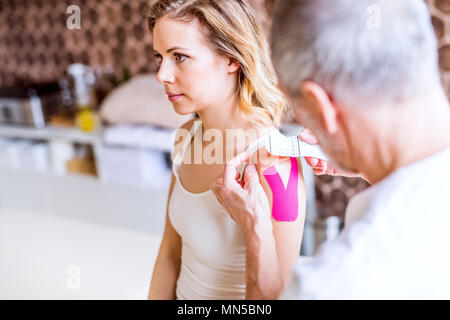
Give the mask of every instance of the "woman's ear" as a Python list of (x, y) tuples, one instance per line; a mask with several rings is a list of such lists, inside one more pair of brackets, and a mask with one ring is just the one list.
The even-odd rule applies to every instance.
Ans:
[(240, 63), (234, 59), (230, 58), (228, 58), (228, 72), (230, 73), (234, 73), (238, 71), (240, 67)]

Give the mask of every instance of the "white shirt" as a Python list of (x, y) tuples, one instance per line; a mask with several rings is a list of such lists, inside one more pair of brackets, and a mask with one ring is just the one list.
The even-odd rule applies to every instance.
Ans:
[(354, 197), (347, 208), (345, 226), (338, 238), (323, 245), (315, 256), (309, 261), (300, 261), (295, 265), (291, 280), (279, 299), (450, 299), (450, 147), (427, 158), (397, 170), (377, 184)]

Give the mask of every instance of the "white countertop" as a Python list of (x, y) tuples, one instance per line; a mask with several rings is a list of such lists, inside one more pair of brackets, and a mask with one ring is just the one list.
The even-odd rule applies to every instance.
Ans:
[(101, 137), (100, 132), (90, 133), (86, 133), (76, 128), (65, 127), (59, 126), (49, 126), (40, 129), (26, 126), (22, 126), (1, 124), (0, 127), (0, 136), (7, 138), (38, 139), (46, 140), (51, 139), (60, 139), (67, 140), (79, 143), (85, 143), (92, 144), (101, 141)]

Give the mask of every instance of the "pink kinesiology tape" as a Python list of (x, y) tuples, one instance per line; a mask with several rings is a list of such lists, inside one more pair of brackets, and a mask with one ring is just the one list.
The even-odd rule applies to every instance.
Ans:
[(290, 158), (291, 162), (291, 169), (287, 187), (285, 188), (282, 180), (274, 165), (263, 172), (263, 173), (272, 191), (273, 197), (272, 217), (277, 221), (295, 221), (298, 216), (298, 167), (296, 158)]

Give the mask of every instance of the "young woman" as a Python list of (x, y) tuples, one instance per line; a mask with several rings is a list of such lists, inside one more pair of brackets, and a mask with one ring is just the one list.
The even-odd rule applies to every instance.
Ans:
[[(175, 147), (173, 173), (167, 207), (165, 231), (153, 272), (148, 299), (246, 299), (246, 249), (244, 235), (211, 192), (210, 185), (223, 171), (223, 164), (239, 151), (234, 139), (227, 139), (231, 131), (237, 139), (246, 132), (256, 132), (256, 136), (247, 136), (248, 140), (254, 140), (277, 128), (286, 101), (277, 86), (277, 81), (270, 59), (270, 53), (262, 30), (248, 4), (242, 0), (160, 0), (152, 6), (149, 16), (149, 24), (156, 56), (159, 60), (158, 81), (163, 84), (176, 112), (183, 115), (197, 113), (200, 118), (186, 123), (182, 128), (194, 135)], [(281, 275), (284, 281), (288, 280), (292, 266), (298, 259), (303, 230), (306, 198), (300, 160), (286, 158), (275, 161), (271, 156), (259, 155), (255, 164), (272, 210), (273, 235), (276, 243)], [(207, 157), (212, 154), (218, 161), (211, 162)], [(209, 153), (204, 150), (211, 150), (211, 144), (215, 145), (215, 152)], [(286, 205), (296, 198), (298, 205)], [(211, 132), (215, 133), (215, 140), (211, 140)]]

